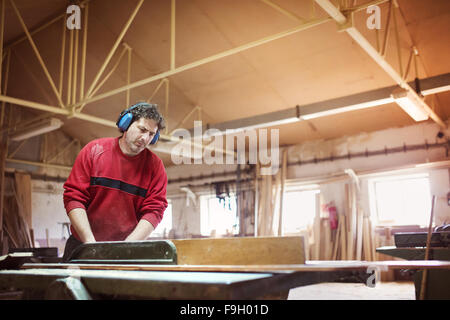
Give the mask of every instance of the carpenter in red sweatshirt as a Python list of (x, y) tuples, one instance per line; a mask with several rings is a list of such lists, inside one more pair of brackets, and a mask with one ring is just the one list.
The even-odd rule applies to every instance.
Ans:
[[(119, 138), (102, 138), (90, 142), (80, 151), (70, 174), (64, 185), (65, 190), (63, 195), (64, 205), (67, 213), (76, 208), (82, 208), (86, 210), (89, 222), (96, 241), (123, 241), (134, 230), (140, 219), (146, 219), (155, 229), (162, 219), (167, 203), (166, 196), (167, 176), (161, 159), (149, 150), (145, 149), (137, 155), (132, 157), (125, 155), (119, 147)], [(70, 230), (76, 239), (81, 240), (72, 225)]]

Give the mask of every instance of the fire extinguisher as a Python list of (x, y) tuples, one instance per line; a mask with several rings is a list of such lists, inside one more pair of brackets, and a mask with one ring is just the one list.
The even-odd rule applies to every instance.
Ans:
[(331, 230), (337, 229), (338, 224), (337, 215), (337, 209), (333, 202), (332, 201), (328, 207), (329, 218), (330, 226)]

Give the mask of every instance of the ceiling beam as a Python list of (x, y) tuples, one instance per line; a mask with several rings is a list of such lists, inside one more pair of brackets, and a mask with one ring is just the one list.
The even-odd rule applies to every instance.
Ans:
[[(66, 15), (66, 11), (64, 9), (64, 13), (58, 15), (52, 18), (47, 21), (43, 22), (37, 27), (36, 27), (31, 30), (30, 31), (30, 35), (33, 35), (45, 29), (54, 23), (62, 19), (64, 21), (64, 25), (66, 23), (65, 19)], [(13, 47), (21, 43), (27, 39), (27, 35), (24, 33), (18, 37), (6, 44), (5, 45), (5, 49), (8, 49)], [(86, 4), (92, 0), (83, 0), (78, 6), (82, 7)]]
[(61, 108), (65, 108), (64, 104), (62, 101), (61, 96), (43, 60), (38, 50), (24, 21), (19, 11), (14, 2), (14, 0), (10, 0), (11, 5), (13, 8), (25, 33), (40, 64), (57, 98)]
[[(80, 113), (74, 110), (64, 109), (35, 102), (8, 96), (0, 95), (0, 101), (20, 106), (27, 107), (35, 109), (65, 116), (69, 118), (75, 118), (102, 125), (115, 128), (117, 127), (116, 122), (102, 118), (83, 113)], [(203, 149), (214, 151), (218, 151), (224, 154), (229, 154), (236, 157), (236, 153), (232, 150), (219, 150), (213, 147), (203, 145), (195, 142), (189, 141), (185, 141), (185, 139), (181, 139), (170, 135), (166, 135), (161, 133), (160, 135), (160, 139), (172, 142), (188, 144), (191, 146)]]
[(225, 51), (187, 64), (143, 79), (136, 81), (132, 83), (92, 97), (88, 98), (83, 101), (76, 103), (73, 107), (77, 108), (81, 105), (104, 99), (125, 91), (131, 89), (174, 75), (221, 59), (244, 51), (272, 41), (277, 40), (324, 23), (330, 21), (329, 17), (326, 18), (314, 19), (282, 32), (233, 48)]
[[(373, 107), (395, 102), (391, 96), (392, 92), (399, 87), (391, 86), (365, 92), (318, 102), (277, 111), (258, 115), (204, 126), (203, 130), (210, 128), (218, 129), (224, 133), (228, 130), (229, 133), (240, 131), (253, 128), (261, 128), (274, 126), (302, 120), (307, 120), (319, 117)], [(440, 75), (420, 80), (421, 91), (423, 95), (427, 95), (450, 91), (450, 73)], [(415, 86), (415, 82), (409, 82), (408, 85)]]
[[(144, 1), (145, 0), (139, 0), (139, 1), (126, 23), (123, 27), (113, 46), (109, 52), (102, 65), (91, 84), (86, 94), (87, 97), (90, 98), (94, 89), (96, 85), (111, 59), (126, 33), (136, 16)], [(82, 107), (78, 110), (81, 111)]]
[(327, 12), (338, 24), (341, 31), (347, 32), (353, 40), (357, 42), (360, 46), (399, 86), (406, 90), (420, 102), (422, 107), (433, 120), (442, 127), (446, 129), (447, 125), (440, 118), (423, 100), (416, 92), (386, 60), (354, 26), (353, 23), (353, 13), (351, 13), (346, 16), (328, 0), (315, 0), (317, 4), (321, 6), (323, 10)]

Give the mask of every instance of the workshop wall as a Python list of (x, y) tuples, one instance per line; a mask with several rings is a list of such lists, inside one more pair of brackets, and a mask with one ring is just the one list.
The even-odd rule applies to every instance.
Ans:
[[(359, 135), (326, 141), (317, 141), (291, 147), (288, 150), (288, 163), (301, 162), (297, 165), (288, 166), (287, 178), (306, 181), (319, 178), (323, 181), (331, 181), (338, 176), (345, 177), (345, 169), (351, 169), (360, 176), (361, 190), (362, 194), (361, 199), (364, 211), (370, 212), (369, 202), (368, 179), (367, 174), (398, 169), (403, 169), (404, 173), (420, 172), (416, 169), (406, 170), (414, 165), (449, 160), (447, 139), (450, 135), (450, 129), (441, 132), (445, 135), (441, 138), (436, 136), (440, 130), (439, 126), (433, 123), (422, 123), (413, 126), (384, 130), (368, 134), (364, 133)], [(447, 194), (450, 190), (449, 168), (437, 168), (421, 169), (421, 172), (429, 173), (431, 194), (437, 196), (435, 211), (435, 224), (438, 225), (450, 220), (450, 208), (447, 204)], [(321, 191), (325, 196), (326, 201), (335, 200), (338, 210), (344, 210), (345, 192), (343, 181), (326, 183), (322, 185)], [(395, 152), (379, 155), (364, 157), (351, 157), (359, 152), (368, 153), (381, 150), (393, 150), (394, 148), (407, 149), (414, 146), (423, 146), (441, 143), (442, 147), (436, 147), (420, 150)], [(328, 159), (332, 157), (346, 156), (350, 153), (350, 159), (301, 164), (313, 160)]]
[[(310, 142), (288, 148), (288, 162), (287, 179), (301, 181), (305, 183), (319, 179), (322, 198), (326, 204), (333, 199), (339, 213), (345, 211), (345, 184), (349, 182), (344, 170), (351, 169), (357, 173), (379, 172), (433, 162), (449, 160), (449, 156), (445, 144), (450, 134), (448, 129), (443, 132), (443, 138), (436, 137), (441, 128), (433, 123), (428, 122), (401, 128), (393, 128), (371, 133), (364, 133), (357, 135), (330, 140), (322, 140)], [(424, 172), (428, 172), (430, 179), (431, 194), (437, 196), (437, 201), (435, 209), (435, 225), (450, 221), (450, 208), (447, 204), (447, 194), (450, 190), (449, 174), (447, 168), (431, 168)], [(174, 180), (187, 177), (197, 177), (201, 174), (208, 175), (236, 171), (236, 165), (218, 166), (203, 165), (183, 165), (167, 168), (169, 180)], [(185, 206), (173, 206), (173, 215), (178, 217), (177, 223), (183, 226), (187, 225), (192, 226), (192, 221), (184, 223), (183, 219), (191, 219), (195, 215), (200, 216), (200, 209), (194, 214), (193, 209), (189, 209), (189, 214), (183, 214)], [(361, 176), (361, 204), (364, 211), (370, 212), (368, 178)], [(428, 144), (442, 144), (442, 146), (421, 150), (396, 152), (388, 151), (393, 149)], [(196, 183), (185, 182), (169, 185), (169, 196), (187, 197), (179, 190), (180, 186)], [(386, 154), (366, 157), (351, 157), (357, 152), (370, 152), (388, 149)], [(320, 161), (320, 159), (348, 155), (350, 152), (350, 159), (327, 161)], [(201, 180), (197, 183), (213, 182), (224, 178), (216, 177)], [(188, 227), (183, 232), (187, 234), (195, 234), (195, 228)], [(228, 176), (227, 179), (235, 179), (236, 176)], [(332, 181), (336, 177), (342, 177), (337, 181)], [(313, 162), (314, 158), (319, 161), (315, 163), (307, 163)], [(295, 165), (299, 161), (304, 162)], [(173, 226), (177, 228), (175, 221)]]
[[(430, 144), (447, 140), (435, 137), (440, 128), (430, 122), (403, 128), (394, 128), (369, 134), (364, 134), (332, 140), (310, 142), (288, 148), (288, 163), (329, 157), (331, 153), (336, 156), (368, 150), (371, 151), (380, 149), (422, 144), (426, 141)], [(296, 165), (289, 165), (287, 173), (287, 179), (295, 179), (307, 182), (316, 178), (323, 178), (324, 181), (337, 175), (344, 176), (344, 169), (351, 169), (358, 173), (374, 170), (378, 171), (420, 163), (448, 160), (448, 156), (445, 148), (431, 148), (427, 150), (421, 150), (366, 157)], [(68, 221), (62, 202), (62, 183), (33, 180), (33, 227), (36, 241), (44, 244), (46, 240), (45, 228), (49, 230), (50, 244), (59, 246), (63, 241), (62, 227), (58, 222)], [(193, 184), (187, 181), (169, 184), (168, 195), (172, 202), (173, 225), (174, 229), (172, 233), (176, 238), (186, 238), (200, 236), (200, 207), (198, 201), (196, 206), (191, 202), (189, 206), (186, 205), (186, 193), (180, 190), (180, 186)], [(213, 178), (206, 178), (198, 182), (202, 184), (215, 181), (236, 179), (234, 175), (223, 176), (227, 172), (232, 172), (236, 170), (236, 165), (183, 165), (166, 168), (169, 180), (215, 174)], [(429, 170), (431, 185), (431, 193), (438, 196), (435, 211), (435, 225), (450, 221), (450, 208), (447, 204), (447, 194), (450, 190), (449, 176), (447, 168)], [(321, 183), (321, 191), (324, 201), (334, 200), (339, 213), (345, 208), (345, 184), (349, 179), (331, 182)], [(369, 210), (367, 178), (361, 178), (362, 205), (364, 210)], [(444, 131), (445, 136), (450, 136), (449, 131)], [(203, 188), (203, 193), (213, 189)]]
[[(68, 237), (68, 232), (66, 228), (63, 229), (63, 222), (70, 222), (63, 205), (63, 189), (62, 187), (63, 183), (38, 180), (32, 180), (32, 212), (33, 216), (32, 227), (34, 231), (35, 241), (42, 247), (47, 246), (47, 239), (50, 247), (58, 247), (60, 256), (63, 253), (65, 242)], [(46, 230), (48, 230), (48, 239), (47, 234)]]

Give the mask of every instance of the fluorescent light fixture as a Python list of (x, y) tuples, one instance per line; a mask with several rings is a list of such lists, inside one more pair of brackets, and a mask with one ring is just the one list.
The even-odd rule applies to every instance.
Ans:
[(364, 102), (343, 107), (331, 108), (327, 110), (306, 114), (301, 115), (300, 118), (302, 120), (308, 120), (337, 114), (369, 108), (391, 103), (394, 101), (392, 97), (381, 99), (370, 101)]
[(216, 131), (205, 131), (204, 137), (210, 137), (226, 135), (232, 135), (240, 133), (245, 133), (245, 131), (260, 129), (296, 122), (300, 120), (298, 117), (288, 117), (290, 118), (276, 120), (267, 122), (257, 123), (243, 127), (233, 128), (222, 128), (224, 126), (219, 126), (223, 129), (222, 130), (214, 127), (212, 124), (210, 129), (216, 129)]
[(14, 141), (19, 141), (42, 134), (48, 132), (55, 130), (61, 127), (63, 123), (60, 119), (56, 118), (49, 118), (44, 120), (38, 121), (29, 125), (22, 129), (17, 130), (10, 135), (10, 139)]
[(416, 121), (420, 121), (427, 120), (429, 116), (427, 112), (423, 106), (426, 103), (417, 96), (410, 91), (406, 90), (401, 90), (392, 92), (392, 96), (395, 102), (407, 113)]

